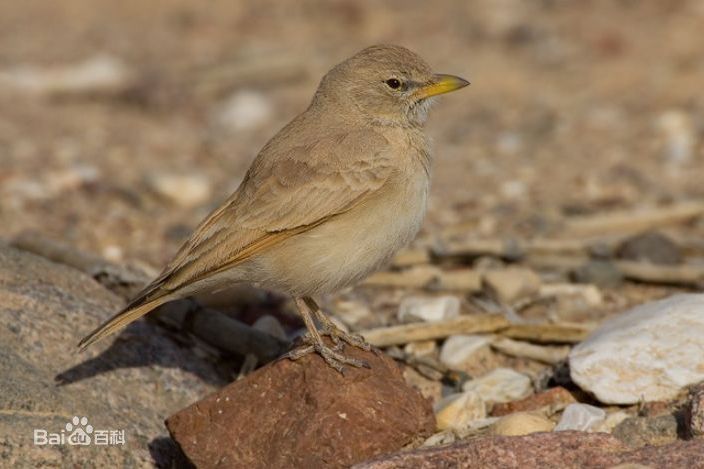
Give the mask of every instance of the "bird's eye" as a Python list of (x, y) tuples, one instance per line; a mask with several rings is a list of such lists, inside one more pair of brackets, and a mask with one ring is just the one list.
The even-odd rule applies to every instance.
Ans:
[(385, 83), (392, 89), (397, 89), (401, 87), (401, 81), (395, 78), (387, 79)]

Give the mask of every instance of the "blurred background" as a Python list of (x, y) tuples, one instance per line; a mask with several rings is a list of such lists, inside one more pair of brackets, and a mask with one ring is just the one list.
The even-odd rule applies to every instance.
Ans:
[(704, 196), (704, 93), (704, 55), (701, 50), (704, 4), (696, 0), (674, 0), (666, 2), (537, 0), (371, 1), (136, 1), (65, 0), (61, 1), (0, 2), (0, 237), (11, 238), (28, 228), (115, 261), (160, 268), (200, 220), (236, 188), (250, 162), (268, 138), (306, 107), (324, 71), (367, 45), (389, 42), (407, 46), (422, 55), (438, 71), (468, 77), (472, 87), (439, 100), (428, 125), (436, 150), (432, 199), (419, 244), (428, 243), (437, 233), (455, 230), (477, 237), (548, 235), (565, 217), (680, 201)]

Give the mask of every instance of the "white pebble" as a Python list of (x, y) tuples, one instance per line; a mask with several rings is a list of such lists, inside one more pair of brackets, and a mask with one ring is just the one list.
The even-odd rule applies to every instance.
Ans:
[(694, 153), (695, 145), (695, 135), (694, 126), (690, 117), (687, 113), (677, 110), (669, 110), (658, 117), (658, 126), (664, 140), (664, 156), (668, 163), (675, 165), (682, 165), (690, 162)]
[(590, 405), (579, 403), (575, 403), (567, 406), (564, 411), (562, 416), (559, 422), (555, 428), (555, 431), (564, 431), (568, 430), (585, 431), (589, 431), (595, 429), (606, 420), (606, 414), (603, 409)]
[(259, 127), (270, 119), (273, 113), (273, 107), (269, 99), (261, 93), (248, 90), (244, 90), (236, 93), (228, 98), (223, 104), (218, 113), (217, 117), (219, 124), (234, 130), (247, 130)]
[(402, 322), (424, 321), (429, 322), (452, 318), (458, 316), (460, 311), (460, 300), (456, 296), (449, 296), (431, 297), (408, 297), (403, 300), (399, 308), (398, 317)]
[(104, 247), (102, 251), (102, 254), (104, 258), (112, 262), (119, 262), (123, 261), (124, 254), (122, 248), (117, 245), (111, 244)]
[(453, 369), (461, 369), (463, 365), (472, 360), (472, 358), (479, 350), (487, 348), (492, 340), (492, 336), (478, 335), (455, 335), (450, 337), (443, 343), (440, 354), (440, 361), (445, 365)]
[(704, 294), (681, 294), (638, 306), (606, 321), (584, 341), (574, 348), (569, 356), (571, 379), (583, 389), (595, 395), (599, 401), (611, 404), (633, 404), (643, 401), (671, 400), (686, 386), (704, 380), (704, 369), (699, 358), (704, 356)]
[(150, 188), (158, 195), (171, 202), (183, 207), (190, 207), (198, 205), (207, 201), (211, 196), (211, 186), (209, 181), (204, 175), (192, 174), (159, 173), (154, 174), (147, 178), (147, 182)]
[(475, 391), (487, 403), (502, 403), (514, 401), (526, 397), (532, 393), (532, 387), (530, 378), (509, 368), (498, 368), (478, 378), (466, 382), (463, 386), (463, 391)]

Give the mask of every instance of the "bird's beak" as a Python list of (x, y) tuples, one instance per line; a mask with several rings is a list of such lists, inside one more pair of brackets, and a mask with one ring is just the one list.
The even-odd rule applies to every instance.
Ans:
[(457, 76), (445, 74), (435, 74), (431, 82), (419, 88), (415, 93), (418, 99), (422, 99), (450, 92), (460, 89), (470, 84), (468, 81)]

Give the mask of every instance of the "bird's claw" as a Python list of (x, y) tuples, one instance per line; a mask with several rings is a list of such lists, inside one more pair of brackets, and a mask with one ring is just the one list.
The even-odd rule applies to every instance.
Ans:
[(281, 358), (287, 358), (295, 361), (303, 357), (312, 353), (318, 353), (325, 361), (328, 365), (337, 371), (344, 374), (344, 366), (348, 365), (360, 368), (370, 368), (370, 365), (365, 361), (349, 357), (340, 353), (341, 343), (334, 347), (329, 347), (323, 343), (317, 343), (308, 337), (303, 340), (309, 344), (304, 345), (288, 352)]
[(336, 348), (343, 342), (349, 345), (365, 351), (370, 351), (371, 347), (360, 334), (348, 333), (342, 330), (320, 310), (318, 309), (315, 313), (322, 326), (319, 331), (321, 335), (329, 336)]

